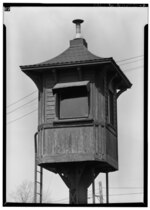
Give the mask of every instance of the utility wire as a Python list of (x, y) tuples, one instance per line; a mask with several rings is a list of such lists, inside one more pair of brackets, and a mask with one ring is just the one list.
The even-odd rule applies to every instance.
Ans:
[[(136, 189), (140, 189), (144, 187), (108, 187), (111, 189), (131, 189), (129, 190)], [(120, 195), (124, 195), (137, 194), (144, 194), (142, 193), (123, 193), (119, 194), (110, 194), (110, 196)], [(59, 202), (60, 201), (66, 200), (69, 198), (63, 198), (61, 199), (53, 201), (55, 202)], [(88, 198), (92, 198), (92, 196), (88, 196)], [(101, 187), (104, 189), (106, 189), (106, 187)], [(99, 195), (94, 195), (97, 197), (99, 197)], [(98, 190), (100, 189), (96, 189), (96, 191)], [(105, 196), (107, 195), (102, 195)]]
[[(109, 194), (109, 196), (118, 196), (129, 195), (140, 194), (144, 194), (142, 193), (123, 193), (119, 194)], [(54, 203), (57, 202), (68, 200), (68, 198), (64, 198), (62, 199), (61, 199), (53, 201)], [(92, 198), (92, 196), (88, 196), (88, 199)], [(99, 197), (99, 195), (95, 195), (95, 197)], [(107, 195), (102, 195), (105, 196)]]
[[(15, 104), (28, 97), (36, 92), (38, 92), (36, 91), (38, 90), (34, 91), (22, 98), (18, 100), (7, 106), (8, 107), (9, 107)], [(122, 62), (133, 59), (144, 56), (142, 55), (133, 57), (127, 59), (115, 61), (118, 62)], [(135, 60), (137, 61), (127, 62), (129, 63), (119, 64), (121, 65), (125, 65), (131, 63), (137, 62), (140, 60)], [(139, 59), (142, 60), (142, 59), (143, 58)]]
[(18, 100), (8, 105), (7, 107), (9, 107), (17, 103), (30, 96), (31, 95), (32, 95), (36, 92), (37, 92), (37, 90), (32, 92), (31, 93), (27, 95), (22, 98), (21, 98)]
[[(110, 190), (115, 190), (113, 189), (118, 190), (124, 190), (129, 189), (127, 190), (131, 190), (135, 189), (133, 190), (138, 189), (143, 189), (143, 187), (109, 187)], [(106, 188), (107, 187), (103, 187), (101, 188), (105, 190)], [(99, 188), (98, 188), (94, 191), (99, 191)], [(92, 193), (90, 189), (89, 193)]]
[[(109, 194), (109, 196), (118, 196), (127, 195), (140, 194), (144, 194), (142, 193), (120, 193), (122, 194), (118, 193), (120, 194)], [(99, 197), (99, 195), (94, 195), (97, 197)], [(105, 196), (107, 195), (102, 195)], [(92, 197), (92, 196), (91, 195), (91, 197)]]
[[(144, 194), (142, 193), (122, 193), (124, 194), (120, 193), (122, 194), (111, 194), (108, 196), (116, 196), (129, 195), (140, 194)], [(107, 195), (102, 195), (105, 196)]]
[[(126, 189), (130, 190), (134, 190), (143, 189), (143, 187), (109, 187), (109, 190), (128, 190)], [(99, 191), (99, 188), (98, 188), (94, 191), (97, 192)], [(105, 188), (107, 187), (102, 187), (103, 190), (107, 189)], [(89, 194), (92, 194), (91, 190), (90, 189)], [(138, 193), (138, 192), (137, 191), (137, 193)]]
[(36, 109), (18, 118), (16, 118), (16, 119), (9, 122), (6, 124), (10, 124), (25, 117), (28, 115), (29, 115), (34, 112), (38, 110)]
[(11, 111), (6, 114), (14, 113), (12, 112), (16, 111), (21, 108), (28, 104), (32, 103), (33, 101), (37, 100), (37, 97), (32, 100), (20, 106), (15, 109), (14, 109)]
[(133, 63), (143, 60), (143, 57), (142, 59), (138, 59), (138, 60), (125, 63), (121, 64), (118, 64), (121, 66)]
[[(130, 190), (135, 189), (143, 189), (143, 187), (109, 187), (109, 189), (132, 189)], [(105, 189), (107, 188), (105, 187), (101, 187)]]
[(133, 68), (123, 70), (123, 72), (134, 70), (144, 67), (142, 66), (138, 66)]
[[(144, 66), (139, 66), (137, 67), (123, 70), (123, 72), (134, 70), (139, 69), (137, 68), (142, 68)], [(7, 123), (9, 124), (21, 119), (23, 118), (21, 117), (19, 118), (18, 118)], [(26, 114), (22, 116), (24, 117), (30, 114), (30, 113)], [(23, 106), (26, 104), (22, 105)], [(32, 113), (32, 112), (31, 111), (31, 113)]]
[[(134, 70), (138, 68), (140, 68), (144, 66), (139, 66), (137, 67), (123, 70), (123, 72)], [(22, 117), (18, 118), (9, 122), (8, 124), (12, 123), (18, 120), (22, 119)], [(22, 116), (24, 117), (30, 114), (29, 112), (28, 114)], [(24, 106), (24, 105), (23, 104), (23, 106)], [(31, 111), (31, 113), (32, 113), (32, 112)]]
[[(142, 193), (123, 193), (119, 194), (109, 194), (109, 196), (118, 196), (131, 195), (140, 194), (144, 194)], [(99, 195), (95, 195), (95, 197), (101, 197)], [(88, 197), (89, 199), (93, 197), (91, 196)], [(107, 196), (105, 195), (103, 194), (103, 196)]]
[(123, 62), (129, 60), (131, 60), (139, 57), (143, 57), (143, 55), (138, 55), (140, 56), (137, 56), (129, 58), (116, 61), (117, 62)]
[(53, 203), (57, 202), (66, 201), (70, 198), (64, 198), (62, 199), (61, 199), (53, 201)]
[[(36, 92), (38, 91), (33, 91), (33, 92), (24, 97), (9, 105), (9, 106), (13, 105), (17, 103), (25, 98), (26, 98), (35, 93)], [(18, 118), (7, 123), (9, 124), (21, 119), (26, 116), (32, 113), (34, 111), (31, 112), (26, 114), (21, 117)], [(24, 104), (21, 106), (9, 112), (10, 113), (17, 110), (18, 109), (26, 105), (27, 104), (32, 102), (34, 100), (35, 100), (37, 99), (33, 99), (33, 100), (29, 102), (28, 102), (25, 104)], [(138, 68), (142, 68), (144, 66), (136, 66), (138, 67), (123, 70), (123, 72), (134, 70)], [(138, 57), (141, 57), (143, 55), (139, 56), (138, 56), (130, 58), (128, 60), (131, 59)], [(125, 60), (121, 60), (124, 61), (128, 59), (126, 59)]]

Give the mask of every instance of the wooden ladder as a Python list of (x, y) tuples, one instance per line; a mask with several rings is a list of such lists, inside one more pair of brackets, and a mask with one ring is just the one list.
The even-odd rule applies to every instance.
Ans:
[(42, 203), (42, 194), (43, 178), (43, 169), (42, 167), (38, 165), (37, 160), (37, 150), (38, 152), (37, 145), (37, 138), (38, 132), (36, 132), (34, 137), (35, 143), (35, 173), (34, 188), (34, 203)]

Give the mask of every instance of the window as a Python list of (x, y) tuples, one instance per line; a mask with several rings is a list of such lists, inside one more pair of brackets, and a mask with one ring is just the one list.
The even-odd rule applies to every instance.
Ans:
[(64, 119), (83, 118), (87, 118), (89, 115), (89, 82), (87, 81), (84, 81), (80, 82), (65, 83), (61, 83), (57, 84), (53, 89), (53, 92), (57, 94), (57, 105), (56, 109), (57, 113), (57, 117), (60, 119)]
[(107, 114), (108, 118), (108, 123), (112, 125), (113, 127), (114, 125), (114, 95), (109, 89), (108, 94), (108, 110)]

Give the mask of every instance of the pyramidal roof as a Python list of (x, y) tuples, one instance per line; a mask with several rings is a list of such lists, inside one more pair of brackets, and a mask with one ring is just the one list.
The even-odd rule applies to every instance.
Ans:
[(128, 87), (128, 89), (132, 85), (128, 79), (113, 59), (112, 57), (108, 58), (105, 58), (99, 57), (93, 54), (87, 49), (87, 45), (86, 40), (82, 38), (80, 24), (84, 21), (80, 19), (77, 19), (72, 22), (76, 24), (76, 35), (74, 39), (70, 41), (70, 45), (69, 48), (57, 56), (53, 58), (43, 62), (37, 64), (20, 66), (21, 70), (29, 76), (32, 77), (36, 70), (38, 72), (43, 72), (44, 70), (57, 69), (61, 69), (65, 67), (71, 66), (75, 66), (86, 65), (84, 66), (99, 64), (107, 63), (107, 64), (111, 65), (110, 71), (111, 70), (112, 70), (117, 73), (120, 78), (123, 82), (122, 82), (120, 87), (124, 88)]
[(77, 19), (72, 22), (76, 24), (76, 34), (75, 39), (72, 40), (71, 39), (69, 48), (57, 56), (53, 58), (43, 62), (37, 64), (22, 66), (21, 65), (22, 69), (27, 68), (41, 67), (50, 66), (57, 66), (73, 64), (89, 63), (97, 61), (110, 60), (110, 58), (102, 58), (95, 55), (90, 52), (87, 48), (87, 44), (86, 40), (82, 38), (81, 33), (81, 29), (80, 25), (83, 21), (84, 20)]
[(103, 59), (93, 54), (89, 51), (88, 51), (87, 47), (87, 43), (86, 43), (85, 39), (80, 38), (76, 38), (76, 39), (70, 41), (70, 47), (67, 49), (62, 53), (54, 58), (49, 60), (42, 63), (40, 64), (58, 64), (75, 63), (83, 62), (96, 61), (101, 59)]
[(87, 63), (91, 62), (107, 60), (107, 58), (102, 58), (97, 56), (93, 54), (89, 51), (88, 51), (87, 47), (87, 43), (86, 43), (85, 39), (81, 38), (76, 38), (70, 41), (70, 47), (63, 52), (57, 56), (53, 58), (43, 62), (37, 64), (31, 65), (21, 66), (24, 68), (29, 67), (33, 67), (56, 66), (64, 65), (75, 64)]

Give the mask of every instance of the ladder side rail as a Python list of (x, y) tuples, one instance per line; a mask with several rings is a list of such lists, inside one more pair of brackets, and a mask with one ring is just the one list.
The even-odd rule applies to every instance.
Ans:
[(38, 202), (37, 201), (37, 182), (36, 184), (37, 178), (37, 138), (38, 132), (36, 132), (34, 136), (34, 140), (35, 152), (35, 171), (34, 180), (35, 178), (34, 183), (34, 203)]
[(40, 172), (41, 170), (40, 177), (40, 203), (42, 203), (42, 194), (43, 180), (43, 169), (40, 165)]

